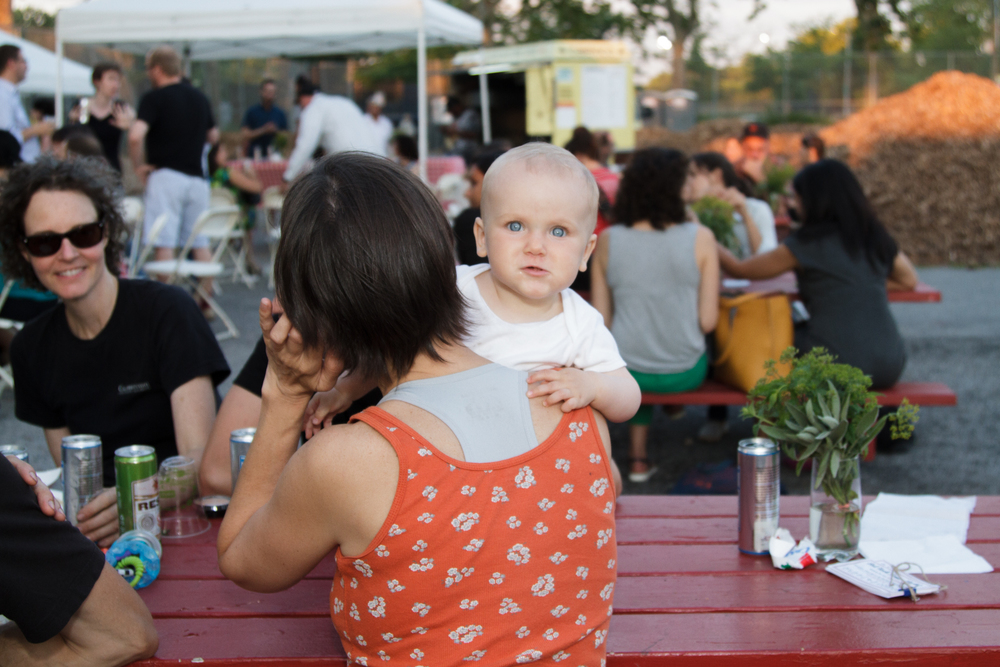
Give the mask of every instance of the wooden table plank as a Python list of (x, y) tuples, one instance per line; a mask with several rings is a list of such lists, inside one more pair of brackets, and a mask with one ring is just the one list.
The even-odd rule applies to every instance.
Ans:
[[(737, 516), (737, 496), (722, 496), (710, 495), (698, 496), (626, 495), (617, 499), (616, 518), (637, 517), (670, 517)], [(808, 516), (809, 504), (809, 497), (800, 495), (782, 495), (780, 499), (781, 516)], [(995, 515), (1000, 517), (1000, 496), (979, 496), (972, 517)], [(865, 495), (864, 500), (865, 506), (875, 499), (875, 495)], [(862, 480), (864, 467), (862, 464)]]

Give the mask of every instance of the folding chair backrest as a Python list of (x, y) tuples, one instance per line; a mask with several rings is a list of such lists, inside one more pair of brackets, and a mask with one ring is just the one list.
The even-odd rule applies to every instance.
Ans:
[(123, 198), (122, 203), (122, 210), (123, 218), (130, 226), (134, 226), (143, 219), (144, 211), (144, 204), (142, 199), (134, 196), (128, 196)]
[(142, 226), (138, 226), (138, 231), (135, 238), (134, 247), (138, 247), (141, 240), (142, 248), (135, 260), (131, 262), (128, 272), (128, 277), (133, 278), (141, 267), (147, 260), (155, 245), (156, 240), (170, 218), (168, 213), (163, 213), (155, 219), (147, 235), (141, 234)]
[(15, 279), (7, 279), (0, 293), (0, 308), (1, 310), (6, 301), (15, 283)]
[(196, 221), (191, 234), (186, 241), (184, 246), (178, 257), (179, 264), (186, 258), (198, 236), (204, 236), (219, 243), (213, 253), (212, 262), (218, 262), (230, 238), (230, 234), (239, 219), (240, 210), (238, 206), (229, 205), (218, 207), (212, 207), (206, 210)]
[(284, 195), (279, 188), (272, 186), (264, 191), (262, 195), (262, 205), (265, 210), (280, 210), (283, 205)]
[(225, 188), (217, 187), (212, 187), (210, 197), (210, 208), (213, 208), (237, 204), (236, 198), (233, 192)]

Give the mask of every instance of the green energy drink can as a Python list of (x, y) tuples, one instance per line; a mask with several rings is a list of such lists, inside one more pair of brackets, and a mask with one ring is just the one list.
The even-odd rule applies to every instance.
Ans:
[(64, 437), (61, 443), (61, 458), (65, 513), (71, 525), (78, 525), (77, 514), (86, 504), (103, 491), (103, 463), (101, 438), (96, 435), (81, 434)]
[(154, 448), (146, 445), (132, 445), (115, 450), (115, 464), (119, 521), (119, 532), (123, 534), (136, 529), (148, 531), (154, 535), (160, 535), (160, 521), (156, 454)]

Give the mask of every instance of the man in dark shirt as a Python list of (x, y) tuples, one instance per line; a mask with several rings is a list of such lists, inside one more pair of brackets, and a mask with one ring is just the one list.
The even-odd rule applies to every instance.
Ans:
[[(129, 153), (138, 175), (146, 187), (144, 231), (148, 233), (160, 214), (168, 214), (168, 221), (155, 242), (156, 260), (171, 260), (177, 248), (182, 247), (188, 239), (199, 216), (208, 208), (210, 191), (203, 164), (205, 143), (217, 143), (219, 137), (208, 99), (199, 91), (182, 78), (181, 57), (169, 46), (159, 46), (150, 51), (146, 58), (146, 70), (154, 88), (141, 99), (136, 120), (129, 132)], [(207, 239), (198, 238), (193, 243), (194, 259), (204, 261), (211, 260)], [(210, 281), (204, 288), (211, 292)]]
[(276, 85), (272, 79), (265, 79), (261, 84), (260, 88), (261, 102), (249, 108), (245, 113), (241, 129), (244, 141), (248, 141), (247, 155), (256, 159), (267, 156), (268, 149), (277, 131), (287, 130), (288, 126), (286, 115), (284, 111), (274, 104), (276, 96)]
[(105, 560), (97, 546), (66, 521), (63, 512), (29, 465), (16, 459), (0, 456), (0, 564), (0, 612), (16, 623), (0, 627), (0, 665), (121, 665), (150, 656), (156, 651), (158, 640), (150, 613), (140, 598)]

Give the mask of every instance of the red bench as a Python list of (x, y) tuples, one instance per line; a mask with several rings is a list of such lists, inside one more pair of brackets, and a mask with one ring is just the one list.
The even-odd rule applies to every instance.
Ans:
[[(693, 391), (666, 394), (642, 393), (642, 404), (647, 405), (744, 405), (746, 401), (746, 394), (739, 390), (712, 380), (707, 380), (703, 385)], [(899, 382), (891, 388), (879, 391), (880, 395), (878, 401), (881, 406), (898, 406), (905, 397), (913, 404), (924, 406), (955, 406), (957, 402), (956, 394), (943, 383), (933, 382)]]

